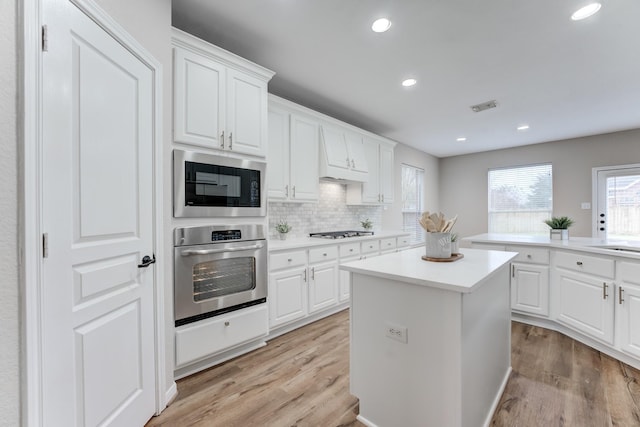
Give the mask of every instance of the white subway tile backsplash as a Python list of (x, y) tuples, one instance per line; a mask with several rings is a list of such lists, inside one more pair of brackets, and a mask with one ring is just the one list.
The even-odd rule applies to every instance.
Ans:
[(344, 230), (361, 230), (360, 220), (369, 218), (373, 223), (373, 231), (381, 232), (382, 206), (347, 206), (346, 201), (346, 185), (332, 182), (321, 182), (319, 188), (319, 203), (302, 203), (268, 202), (269, 234), (270, 239), (279, 237), (275, 227), (279, 220), (284, 219), (291, 225), (292, 229), (289, 234), (293, 238), (306, 237), (313, 232), (318, 232)]

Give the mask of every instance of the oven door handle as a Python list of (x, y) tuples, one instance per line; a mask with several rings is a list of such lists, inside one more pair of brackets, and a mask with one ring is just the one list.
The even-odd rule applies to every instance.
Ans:
[(263, 245), (258, 243), (254, 245), (246, 246), (235, 247), (223, 249), (202, 249), (204, 250), (189, 249), (181, 251), (181, 255), (183, 256), (200, 255), (204, 255), (220, 253), (241, 251), (261, 249)]

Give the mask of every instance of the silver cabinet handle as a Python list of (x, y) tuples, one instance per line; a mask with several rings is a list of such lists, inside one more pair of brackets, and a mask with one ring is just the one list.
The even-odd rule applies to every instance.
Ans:
[(353, 159), (351, 159), (351, 164), (352, 168), (356, 169), (355, 168), (355, 163)]
[(295, 184), (292, 188), (292, 195), (294, 199), (296, 196), (296, 189)]
[(603, 282), (603, 299), (605, 299), (606, 300), (608, 296), (607, 290), (608, 288), (608, 284), (607, 286), (606, 282)]
[(225, 327), (227, 327), (231, 324), (230, 323), (229, 321), (225, 321), (224, 324)]
[(579, 261), (578, 261), (575, 263), (579, 266), (582, 266), (583, 264), (583, 262)]
[(346, 160), (346, 164), (348, 169), (350, 166), (350, 160), (347, 156)]
[(515, 277), (515, 266), (512, 264), (511, 268), (512, 272), (512, 277)]
[(531, 254), (527, 254), (527, 258), (530, 259), (532, 258), (532, 255)]
[(189, 249), (181, 251), (182, 256), (200, 255), (217, 254), (215, 253), (233, 252), (250, 250), (254, 250), (263, 248), (263, 245), (260, 243), (248, 246), (244, 246), (222, 249), (202, 249), (204, 250)]
[(225, 146), (225, 133), (226, 132), (222, 131), (221, 136), (221, 144), (220, 146), (223, 150)]
[(306, 282), (307, 282), (307, 271), (305, 268), (303, 271), (303, 281)]
[(349, 251), (352, 252), (355, 250), (352, 248), (350, 248)]
[(381, 198), (382, 196), (382, 202), (384, 202), (384, 194), (382, 194)]
[(619, 304), (621, 304), (625, 301), (623, 297), (623, 293), (624, 291), (622, 287), (621, 286), (617, 289), (619, 289)]
[(311, 272), (311, 279), (314, 280), (315, 280), (315, 267), (312, 267)]
[(378, 194), (378, 202), (381, 202), (381, 196), (382, 195)]
[(288, 260), (288, 262), (292, 262), (292, 258), (288, 258), (287, 262)]
[(229, 149), (232, 150), (233, 138), (233, 134), (234, 133), (230, 132), (229, 137)]
[(286, 185), (285, 188), (285, 196), (288, 197), (289, 195), (289, 185)]
[(323, 253), (323, 257), (324, 255), (326, 258), (327, 254), (328, 253)]

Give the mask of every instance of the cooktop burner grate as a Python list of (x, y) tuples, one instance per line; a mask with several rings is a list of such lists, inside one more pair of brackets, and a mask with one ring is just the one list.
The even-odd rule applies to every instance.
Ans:
[(358, 231), (349, 230), (345, 231), (336, 231), (326, 232), (310, 233), (310, 237), (332, 239), (339, 239), (353, 237), (370, 236), (374, 235), (374, 231)]

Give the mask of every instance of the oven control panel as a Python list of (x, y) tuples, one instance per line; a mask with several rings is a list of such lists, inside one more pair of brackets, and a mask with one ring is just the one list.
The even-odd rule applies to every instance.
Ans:
[(213, 231), (211, 234), (211, 241), (218, 241), (235, 240), (239, 240), (242, 238), (241, 231), (236, 229), (237, 230), (225, 230)]

